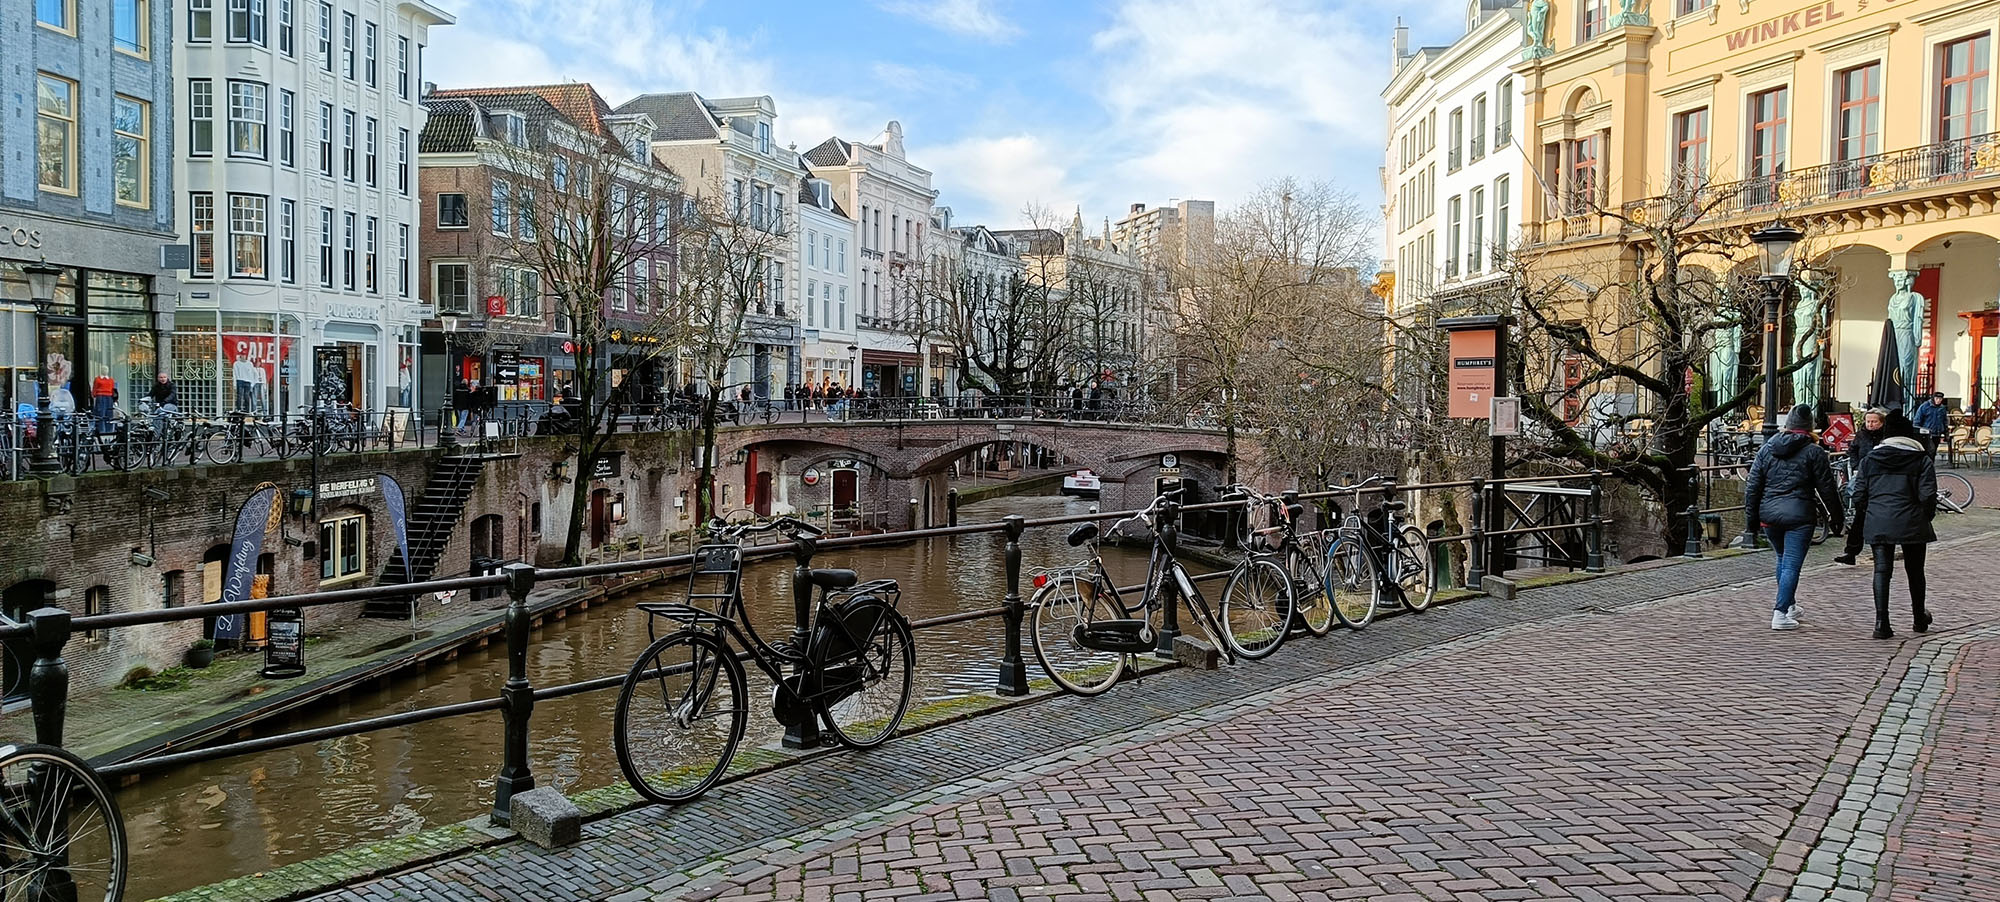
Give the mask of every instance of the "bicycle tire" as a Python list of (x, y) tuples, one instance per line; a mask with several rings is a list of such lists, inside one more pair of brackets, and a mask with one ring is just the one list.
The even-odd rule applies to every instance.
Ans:
[[(0, 859), (6, 866), (0, 873), (0, 887), (13, 888), (21, 881), (23, 898), (62, 897), (82, 902), (121, 902), (128, 873), (128, 851), (124, 827), (112, 794), (87, 763), (71, 753), (55, 746), (27, 744), (0, 747), (0, 803), (8, 815), (0, 820)], [(58, 869), (75, 892), (56, 893), (49, 880)], [(28, 836), (13, 832), (20, 827), (26, 827)]]
[(1436, 595), (1436, 574), (1428, 538), (1416, 526), (1404, 526), (1397, 534), (1397, 572), (1395, 576), (1404, 606), (1413, 612), (1423, 612), (1429, 608)]
[(1308, 632), (1315, 637), (1323, 637), (1329, 634), (1338, 620), (1334, 613), (1331, 597), (1327, 591), (1324, 577), (1318, 568), (1323, 561), (1295, 544), (1287, 552), (1286, 561), (1293, 588), (1294, 609), (1299, 620)]
[(1374, 589), (1373, 568), (1368, 554), (1358, 541), (1337, 534), (1328, 547), (1323, 559), (1322, 572), (1334, 613), (1341, 624), (1351, 630), (1361, 630), (1371, 623), (1377, 611), (1377, 600)]
[(1960, 514), (1971, 507), (1975, 492), (1973, 485), (1964, 477), (1955, 473), (1940, 472), (1936, 474), (1939, 505)]
[(862, 614), (863, 623), (872, 620), (874, 627), (857, 657), (861, 664), (864, 687), (833, 703), (823, 701), (817, 706), (823, 722), (843, 745), (861, 750), (881, 745), (894, 735), (907, 712), (912, 698), (915, 663), (913, 635), (907, 621), (888, 603), (875, 597), (848, 603), (843, 609), (843, 616), (852, 620), (870, 605), (881, 609), (872, 619)]
[(1238, 656), (1248, 660), (1260, 660), (1273, 654), (1284, 642), (1293, 618), (1291, 580), (1281, 567), (1267, 557), (1260, 556), (1245, 559), (1232, 571), (1221, 597), (1218, 614), (1224, 638)]
[[(746, 729), (747, 701), (741, 664), (721, 641), (705, 633), (687, 628), (659, 639), (642, 652), (625, 678), (614, 712), (614, 744), (621, 769), (631, 787), (644, 798), (664, 805), (698, 798), (722, 778)], [(677, 743), (711, 743), (715, 748), (689, 754), (686, 761), (662, 761), (672, 753), (659, 754)]]
[(1095, 581), (1078, 576), (1064, 576), (1045, 584), (1030, 598), (1030, 640), (1040, 666), (1055, 684), (1066, 692), (1082, 696), (1096, 696), (1108, 691), (1122, 676), (1128, 656), (1122, 653), (1092, 649), (1077, 644), (1074, 639), (1074, 626), (1093, 622), (1101, 616), (1105, 619), (1124, 619), (1125, 613), (1100, 592)]

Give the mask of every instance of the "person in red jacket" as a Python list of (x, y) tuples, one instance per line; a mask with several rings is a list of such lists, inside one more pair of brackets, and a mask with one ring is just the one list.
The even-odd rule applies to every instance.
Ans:
[(92, 384), (93, 411), (98, 434), (103, 434), (112, 431), (115, 406), (118, 399), (118, 390), (115, 382), (107, 372), (100, 368)]

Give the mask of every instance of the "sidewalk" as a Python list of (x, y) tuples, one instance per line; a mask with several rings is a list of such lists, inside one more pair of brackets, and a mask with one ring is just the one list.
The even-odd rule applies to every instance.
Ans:
[[(1158, 675), (1095, 699), (1057, 698), (901, 738), (868, 753), (838, 752), (723, 786), (690, 806), (633, 810), (587, 823), (582, 844), (553, 852), (514, 842), (321, 896), (327, 899), (1002, 899), (1730, 899), (2000, 898), (2000, 886), (1957, 878), (1950, 897), (1917, 886), (1975, 873), (1971, 850), (2000, 838), (1982, 817), (2000, 759), (1987, 693), (1947, 693), (1939, 675), (2000, 645), (2000, 600), (1987, 588), (2000, 518), (1985, 512), (1951, 520), (1930, 565), (1937, 631), (1888, 643), (1868, 640), (1867, 572), (1825, 564), (1830, 548), (1817, 549), (1802, 589), (1807, 627), (1792, 633), (1770, 632), (1768, 554), (1708, 561), (1525, 592), (1514, 602), (1481, 599), (1286, 648), (1265, 664)], [(1912, 747), (1940, 725), (1958, 725), (1951, 752), (1920, 765)]]

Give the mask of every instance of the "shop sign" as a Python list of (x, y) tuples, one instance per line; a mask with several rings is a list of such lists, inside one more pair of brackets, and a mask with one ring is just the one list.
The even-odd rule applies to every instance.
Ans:
[(337, 303), (326, 305), (326, 313), (329, 318), (354, 321), (373, 322), (379, 320), (377, 308), (365, 305)]
[(804, 485), (809, 486), (814, 486), (818, 484), (822, 478), (820, 471), (816, 468), (808, 468), (803, 473), (801, 478)]
[(518, 350), (512, 351), (495, 351), (493, 358), (494, 372), (494, 379), (499, 382), (511, 383), (518, 379), (521, 367), (521, 356)]
[[(1727, 49), (1732, 52), (1769, 40), (1774, 40), (1788, 34), (1810, 30), (1845, 16), (1831, 0), (1800, 11), (1790, 13), (1764, 21), (1726, 35), (1725, 40)], [(1866, 7), (1866, 0), (1862, 0), (1862, 7)]]
[(1453, 330), (1449, 336), (1449, 416), (1458, 419), (1484, 419), (1492, 414), (1491, 401), (1496, 383), (1497, 330), (1491, 328)]
[(378, 486), (377, 479), (367, 478), (323, 483), (318, 486), (318, 496), (322, 499), (357, 497), (374, 493)]
[(622, 452), (601, 452), (592, 458), (591, 479), (596, 480), (605, 480), (617, 478), (622, 475)]
[(43, 247), (42, 232), (38, 229), (32, 229), (0, 225), (0, 237), (16, 247), (39, 249)]
[(487, 316), (502, 316), (506, 314), (506, 300), (504, 296), (498, 295), (491, 295), (484, 299)]
[(857, 460), (853, 459), (840, 458), (836, 458), (828, 461), (828, 468), (832, 470), (853, 470), (858, 469), (859, 465)]
[[(222, 333), (220, 337), (223, 355), (236, 381), (270, 384), (277, 381), (275, 367), (290, 356), (294, 338), (238, 333)], [(238, 368), (239, 363), (245, 364), (242, 368)]]
[(267, 644), (265, 648), (265, 661), (260, 675), (266, 678), (282, 678), (302, 676), (306, 671), (303, 659), (304, 626), (302, 612), (296, 608), (283, 608), (271, 610), (267, 624)]

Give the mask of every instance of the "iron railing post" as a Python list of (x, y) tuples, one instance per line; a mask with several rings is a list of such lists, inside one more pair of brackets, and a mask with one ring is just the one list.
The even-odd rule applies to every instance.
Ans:
[[(811, 540), (802, 536), (794, 542), (793, 556), (795, 563), (792, 587), (795, 623), (789, 642), (792, 649), (802, 655), (809, 644), (813, 586), (810, 577), (811, 563), (815, 547)], [(788, 725), (782, 740), (783, 747), (790, 749), (809, 749), (820, 745), (821, 737), (816, 713), (811, 712), (811, 705), (802, 705), (807, 709), (797, 723)], [(797, 686), (805, 686), (805, 666), (802, 662), (793, 668)]]
[(532, 687), (527, 674), (527, 655), (529, 639), (529, 616), (527, 599), (536, 582), (535, 567), (518, 561), (503, 568), (509, 597), (504, 623), (508, 663), (508, 676), (502, 690), (505, 741), (502, 767), (496, 779), (496, 798), (491, 819), (495, 825), (508, 826), (511, 820), (511, 799), (513, 795), (533, 789), (534, 783), (528, 756), (529, 727), (534, 701)]
[(1027, 672), (1022, 651), (1022, 627), (1025, 611), (1020, 589), (1021, 555), (1020, 538), (1025, 528), (1025, 518), (1017, 514), (1005, 517), (1002, 521), (1007, 538), (1005, 549), (1006, 594), (1004, 602), (1006, 630), (1004, 654), (999, 671), (997, 693), (1004, 696), (1019, 696), (1028, 694), (1029, 690)]
[(1481, 590), (1485, 574), (1487, 553), (1485, 531), (1485, 512), (1487, 488), (1485, 478), (1475, 477), (1471, 485), (1470, 511), (1468, 536), (1469, 548), (1469, 562), (1465, 587), (1476, 591)]
[(948, 526), (953, 527), (958, 526), (958, 515), (959, 497), (956, 488), (952, 488), (947, 491), (946, 497), (947, 517)]
[(1593, 468), (1589, 474), (1588, 522), (1585, 535), (1585, 573), (1602, 573), (1605, 569), (1603, 549), (1603, 472)]
[[(1175, 581), (1163, 574), (1157, 589), (1162, 603), (1162, 620), (1154, 651), (1158, 656), (1168, 658), (1173, 656), (1174, 642), (1180, 634), (1177, 621), (1178, 602)], [(1180, 506), (1176, 501), (1162, 501), (1158, 516), (1158, 527), (1160, 541), (1170, 555), (1177, 545)]]
[(52, 606), (46, 606), (28, 612), (35, 658), (27, 677), (36, 743), (61, 747), (63, 739), (70, 671), (61, 653), (71, 634), (71, 616), (68, 611)]

